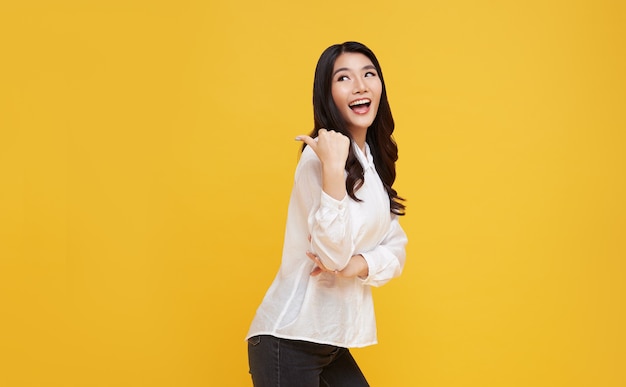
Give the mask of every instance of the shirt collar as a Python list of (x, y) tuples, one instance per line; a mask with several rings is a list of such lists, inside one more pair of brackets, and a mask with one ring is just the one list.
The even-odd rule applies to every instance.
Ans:
[(352, 144), (353, 148), (358, 159), (362, 166), (364, 171), (369, 168), (373, 168), (374, 166), (373, 162), (373, 158), (371, 154), (369, 145), (365, 142), (365, 155), (353, 140)]

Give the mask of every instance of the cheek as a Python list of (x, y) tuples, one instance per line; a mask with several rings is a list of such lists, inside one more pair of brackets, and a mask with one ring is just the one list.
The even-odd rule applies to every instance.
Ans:
[(372, 85), (372, 89), (376, 95), (379, 100), (382, 93), (382, 84), (378, 78), (376, 82)]
[(333, 87), (332, 91), (331, 89), (331, 94), (333, 97), (333, 101), (335, 104), (335, 106), (339, 107), (339, 104), (337, 103), (339, 98), (339, 94), (336, 87)]
[(332, 99), (336, 107), (338, 107), (339, 106), (337, 102), (338, 102), (337, 92), (336, 94), (335, 89), (333, 89), (332, 92)]
[(347, 86), (344, 85), (340, 83), (336, 83), (338, 84), (334, 84), (331, 90), (332, 96), (336, 106), (341, 109), (341, 107), (345, 105), (346, 104), (347, 94), (346, 89), (347, 91)]
[(376, 104), (379, 105), (382, 93), (382, 85), (379, 85), (377, 89), (376, 89), (374, 93), (376, 100)]

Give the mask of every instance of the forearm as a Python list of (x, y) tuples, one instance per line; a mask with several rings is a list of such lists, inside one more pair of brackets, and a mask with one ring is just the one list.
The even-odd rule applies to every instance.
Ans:
[(337, 163), (335, 164), (322, 164), (322, 188), (325, 193), (337, 200), (342, 200), (346, 195), (346, 191), (344, 173), (344, 166)]
[(369, 267), (367, 262), (362, 255), (359, 254), (352, 256), (347, 266), (340, 272), (341, 276), (348, 278), (355, 277), (359, 277), (363, 279), (367, 278), (369, 273)]
[(352, 219), (347, 201), (349, 200), (345, 194), (342, 200), (337, 200), (333, 198), (326, 192), (321, 192), (320, 206), (309, 215), (309, 227), (311, 247), (311, 251), (315, 253), (327, 267), (333, 270), (343, 270), (348, 264), (355, 251), (353, 242), (352, 229)]
[(311, 273), (311, 275), (316, 276), (323, 272), (329, 272), (344, 278), (349, 278), (358, 277), (364, 280), (368, 277), (369, 269), (367, 262), (361, 254), (352, 256), (344, 269), (339, 271), (330, 269), (324, 265), (320, 259), (314, 253), (307, 252), (307, 256), (314, 261), (316, 265), (314, 269)]
[(392, 223), (390, 230), (381, 244), (375, 248), (369, 251), (361, 253), (368, 264), (369, 270), (368, 276), (364, 280), (364, 284), (375, 286), (380, 286), (392, 279), (400, 275), (403, 269), (406, 257), (406, 252), (405, 248), (407, 241), (406, 235), (396, 219)]

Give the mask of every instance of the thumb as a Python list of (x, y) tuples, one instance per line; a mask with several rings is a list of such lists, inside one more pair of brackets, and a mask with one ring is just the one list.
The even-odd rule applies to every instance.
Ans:
[(306, 145), (311, 146), (312, 149), (315, 149), (316, 145), (316, 140), (311, 137), (307, 135), (299, 135), (295, 137), (296, 142), (297, 141), (301, 141), (305, 143)]

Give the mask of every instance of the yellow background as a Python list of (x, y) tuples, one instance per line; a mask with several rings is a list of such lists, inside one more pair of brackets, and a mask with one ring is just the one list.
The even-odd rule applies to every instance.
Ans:
[(311, 90), (314, 65), (324, 47), (347, 40), (363, 41), (377, 53), (385, 73), (400, 149), (397, 190), (408, 199), (408, 215), (402, 221), (410, 239), (404, 276), (375, 291), (380, 345), (353, 351), (373, 386), (591, 386), (626, 386), (626, 203), (626, 8), (621, 1), (321, 1), (300, 3), (292, 1), (5, 1), (0, 9), (0, 386), (249, 386), (244, 336), (255, 310), (278, 268), (287, 203), (300, 146), (292, 138), (312, 128)]

